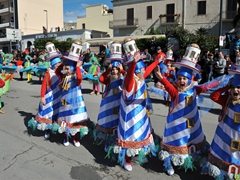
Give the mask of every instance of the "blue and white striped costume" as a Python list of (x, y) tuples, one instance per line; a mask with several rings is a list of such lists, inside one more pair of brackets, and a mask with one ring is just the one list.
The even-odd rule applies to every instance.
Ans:
[(121, 96), (119, 118), (118, 130), (116, 146), (115, 144), (113, 151), (118, 154), (118, 162), (123, 166), (125, 162), (125, 156), (132, 157), (138, 155), (140, 164), (147, 154), (151, 153), (155, 156), (157, 150), (153, 139), (152, 130), (150, 120), (150, 114), (147, 105), (147, 96), (146, 85), (144, 81), (136, 80), (135, 76), (135, 83), (131, 91), (132, 92), (127, 92), (124, 88)]
[[(38, 123), (38, 124), (37, 128), (40, 130), (46, 130), (52, 128), (49, 126), (44, 126), (47, 124), (52, 124), (52, 120), (57, 120), (58, 116), (59, 108), (59, 104), (60, 100), (61, 92), (60, 88), (58, 86), (60, 79), (58, 78), (53, 70), (49, 69), (47, 73), (49, 73), (50, 80), (48, 81), (52, 84), (49, 85), (49, 89), (46, 90), (44, 98), (45, 98), (46, 104), (44, 105), (43, 106), (41, 102), (39, 103), (38, 112), (36, 116), (36, 120)], [(49, 123), (46, 122), (48, 121)]]
[(58, 122), (60, 126), (59, 130), (59, 133), (66, 132), (70, 133), (71, 135), (75, 135), (76, 133), (80, 131), (81, 128), (86, 128), (86, 133), (88, 132), (87, 123), (89, 119), (88, 116), (87, 111), (84, 100), (81, 90), (81, 86), (77, 86), (76, 77), (75, 75), (71, 76), (66, 76), (63, 80), (63, 86), (61, 98), (59, 111), (58, 118)]
[(240, 103), (238, 103), (234, 105), (230, 103), (226, 111), (226, 114), (223, 120), (219, 122), (219, 123), (216, 130), (215, 135), (210, 148), (210, 152), (209, 159), (210, 163), (216, 164), (219, 167), (224, 167), (220, 169), (222, 169), (226, 171), (228, 171), (228, 165), (222, 165), (225, 164), (233, 164), (239, 167), (238, 172), (239, 174), (240, 172), (240, 120)]
[(140, 141), (146, 139), (151, 133), (150, 119), (149, 118), (147, 114), (146, 103), (146, 91), (146, 85), (144, 81), (135, 81), (135, 86), (137, 85), (138, 87), (136, 93), (134, 93), (134, 87), (132, 91), (128, 93), (126, 91), (126, 101), (124, 95), (121, 96), (119, 124), (118, 127), (118, 139), (120, 139), (124, 141)]
[(115, 144), (117, 128), (119, 120), (119, 115), (120, 101), (122, 90), (123, 77), (120, 76), (118, 79), (115, 79), (111, 78), (113, 76), (110, 76), (110, 83), (105, 87), (105, 91), (104, 91), (101, 103), (97, 122), (96, 129), (94, 132), (94, 136), (95, 140), (99, 139), (101, 140), (105, 140), (105, 145), (113, 145)]
[(119, 110), (120, 104), (120, 98), (121, 96), (123, 79), (121, 77), (120, 79), (110, 80), (111, 81), (109, 85), (107, 86), (106, 86), (102, 101), (101, 101), (99, 113), (98, 117), (97, 124), (103, 128), (109, 129), (117, 127), (119, 119), (119, 113), (115, 112), (114, 114), (114, 109), (115, 109)]
[[(174, 108), (173, 107), (175, 102), (172, 102), (170, 108), (171, 112), (170, 113), (167, 117), (167, 121), (165, 126), (164, 135), (162, 140), (162, 144), (168, 145), (171, 146), (185, 146), (194, 145), (200, 143), (205, 140), (204, 139), (205, 137), (203, 133), (201, 123), (199, 117), (198, 108), (196, 102), (196, 93), (195, 86), (192, 86), (191, 88), (186, 91), (182, 92), (179, 92), (178, 97), (178, 101)], [(188, 106), (185, 98), (187, 97), (189, 97), (191, 102)], [(188, 154), (188, 151), (185, 151), (185, 154)], [(181, 154), (180, 151), (179, 154)]]

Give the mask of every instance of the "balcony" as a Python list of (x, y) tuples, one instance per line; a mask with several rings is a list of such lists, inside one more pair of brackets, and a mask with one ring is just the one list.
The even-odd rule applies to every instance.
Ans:
[(0, 25), (0, 29), (9, 27), (14, 28), (14, 22), (8, 22), (6, 23), (1, 23)]
[(138, 18), (133, 18), (135, 19), (126, 19), (118, 20), (110, 21), (109, 24), (109, 28), (134, 28), (138, 27)]
[[(0, 9), (0, 15), (3, 15), (8, 13), (9, 12), (9, 8), (7, 6), (6, 8)], [(13, 7), (10, 7), (10, 13), (14, 13)]]
[(226, 11), (222, 13), (222, 20), (225, 21), (232, 21), (237, 14), (239, 12), (235, 11)]
[(180, 23), (180, 14), (161, 14), (159, 15), (160, 21), (160, 25), (179, 25)]

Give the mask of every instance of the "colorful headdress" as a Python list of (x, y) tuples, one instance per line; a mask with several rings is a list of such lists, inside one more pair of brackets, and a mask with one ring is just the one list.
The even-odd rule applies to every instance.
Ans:
[(118, 67), (121, 63), (120, 61), (112, 61), (111, 64), (112, 64), (112, 68)]
[[(186, 70), (190, 73), (190, 71), (191, 69), (193, 74), (199, 74), (200, 72), (201, 67), (197, 64), (197, 61), (201, 51), (198, 45), (196, 44), (192, 44), (188, 46), (185, 52), (185, 54), (182, 59), (178, 60), (174, 63), (174, 66), (179, 69), (182, 67), (186, 67), (181, 70)], [(190, 69), (190, 70), (188, 70), (186, 69)]]
[(99, 61), (98, 61), (97, 57), (93, 56), (90, 58), (90, 62), (97, 63), (95, 64), (99, 65)]
[(52, 69), (54, 69), (54, 65), (58, 63), (61, 63), (61, 59), (58, 57), (54, 57), (56, 58), (51, 59), (51, 61), (50, 61)]
[(70, 66), (70, 69), (72, 72), (76, 71), (76, 66), (77, 62), (68, 60), (65, 62), (65, 66)]
[(142, 60), (139, 60), (136, 65), (135, 71), (135, 75), (136, 74), (140, 73), (142, 68), (146, 68), (146, 66)]
[(52, 42), (47, 42), (45, 46), (45, 47), (48, 52), (48, 56), (46, 58), (47, 61), (52, 59), (56, 57), (62, 57), (62, 54), (57, 52), (55, 46)]
[(82, 42), (78, 40), (77, 40), (73, 42), (71, 46), (70, 51), (68, 55), (69, 56), (62, 56), (65, 58), (72, 61), (77, 62), (79, 60), (80, 54), (82, 50)]

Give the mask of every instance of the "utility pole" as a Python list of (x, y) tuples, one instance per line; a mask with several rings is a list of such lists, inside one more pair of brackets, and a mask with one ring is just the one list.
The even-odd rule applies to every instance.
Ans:
[[(219, 26), (219, 43), (220, 41), (220, 36), (222, 36), (222, 5), (223, 1), (221, 0), (220, 1), (220, 13)], [(219, 44), (219, 53), (221, 51), (221, 47)]]

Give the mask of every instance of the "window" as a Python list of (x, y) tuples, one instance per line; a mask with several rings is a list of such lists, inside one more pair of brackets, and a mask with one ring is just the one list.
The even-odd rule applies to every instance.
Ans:
[(152, 6), (147, 6), (147, 19), (152, 19)]
[(134, 9), (132, 8), (128, 9), (127, 10), (127, 25), (134, 25)]
[(85, 29), (85, 23), (82, 23), (82, 29)]
[(198, 15), (206, 15), (206, 1), (198, 1)]
[(228, 19), (232, 19), (236, 16), (237, 12), (237, 0), (227, 0), (227, 5), (226, 18)]
[(166, 5), (167, 13), (166, 11), (167, 17), (166, 21), (169, 22), (174, 22), (174, 16), (173, 16), (175, 13), (175, 4), (168, 4)]

